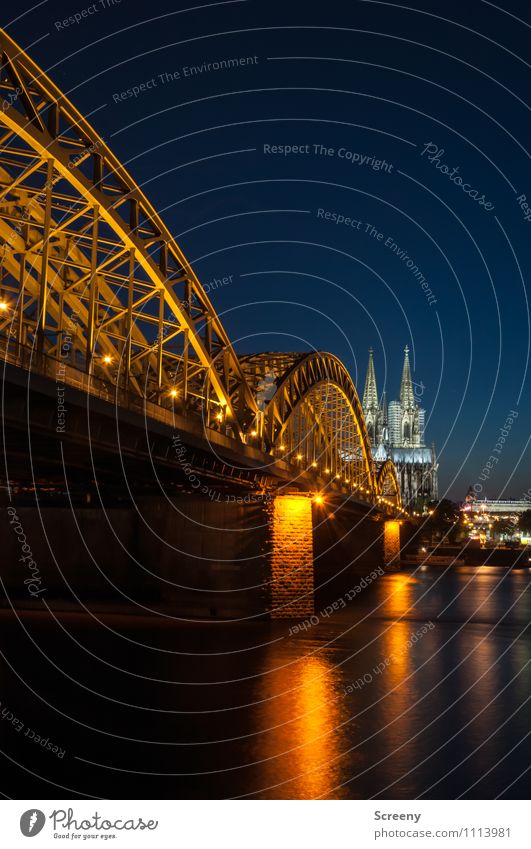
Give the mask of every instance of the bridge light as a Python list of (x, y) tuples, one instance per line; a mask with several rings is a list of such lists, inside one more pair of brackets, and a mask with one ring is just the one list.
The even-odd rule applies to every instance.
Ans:
[(178, 390), (174, 388), (170, 390), (169, 394), (172, 398), (176, 398), (178, 395)]
[(107, 354), (103, 357), (103, 362), (106, 364), (111, 364), (113, 359), (111, 355)]
[(252, 430), (250, 434), (252, 437), (256, 437), (257, 436), (257, 432), (256, 430)]
[(280, 444), (282, 445), (279, 445), (279, 450), (284, 451), (286, 447), (284, 444)]
[(2, 298), (0, 301), (0, 311), (3, 312), (7, 311), (9, 307), (9, 306), (8, 302), (4, 299)]
[(325, 471), (326, 474), (329, 474), (330, 473), (330, 469), (328, 468), (326, 468)]
[(315, 462), (311, 462), (313, 463), (311, 464), (313, 468), (316, 468), (317, 467), (317, 463), (314, 461)]
[(324, 500), (322, 495), (318, 494), (314, 497), (314, 503), (319, 505), (323, 503)]
[(340, 474), (338, 474), (340, 473), (336, 474), (335, 478), (338, 479), (340, 479)]
[(220, 412), (216, 415), (216, 419), (221, 422), (222, 420), (223, 422), (223, 414), (224, 413)]
[(299, 454), (296, 455), (296, 459), (299, 461), (303, 459), (303, 455), (299, 453)]

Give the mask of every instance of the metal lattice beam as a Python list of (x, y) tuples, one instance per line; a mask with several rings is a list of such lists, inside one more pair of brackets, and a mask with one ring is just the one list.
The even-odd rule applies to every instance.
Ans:
[(4, 32), (0, 29), (0, 223), (1, 299), (0, 331), (9, 349), (21, 344), (51, 356), (59, 355), (67, 338), (70, 365), (124, 386), (151, 402), (166, 404), (168, 398), (202, 415), (206, 424), (241, 439), (257, 411), (256, 403), (225, 330), (189, 263), (144, 194), (91, 126), (44, 73)]
[(332, 354), (269, 353), (238, 358), (214, 309), (188, 261), (141, 190), (91, 126), (47, 76), (4, 31), (0, 29), (0, 346), (5, 357), (27, 368), (50, 372), (50, 362), (60, 361), (71, 382), (91, 389), (91, 381), (107, 393), (107, 385), (120, 389), (120, 398), (135, 396), (152, 412), (165, 406), (200, 417), (204, 425), (307, 470), (326, 475), (372, 503), (401, 505), (395, 467), (385, 463), (377, 478), (361, 404), (346, 367)]
[(396, 468), (392, 461), (388, 458), (379, 468), (377, 474), (377, 492), (379, 499), (390, 503), (400, 509), (402, 505), (400, 488)]
[(265, 402), (259, 415), (262, 429), (259, 437), (264, 449), (297, 465), (339, 482), (348, 489), (369, 500), (376, 502), (378, 493), (376, 478), (369, 438), (360, 401), (350, 375), (340, 360), (328, 353), (318, 352), (310, 354), (265, 353), (242, 358), (242, 363), (251, 384), (257, 390), (268, 376), (275, 375), (274, 395)]

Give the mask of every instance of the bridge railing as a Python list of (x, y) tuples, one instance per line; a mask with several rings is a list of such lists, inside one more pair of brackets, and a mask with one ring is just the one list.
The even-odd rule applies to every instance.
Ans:
[[(35, 347), (25, 345), (7, 337), (0, 337), (0, 359), (30, 374), (43, 376), (58, 383), (67, 385), (85, 394), (102, 400), (115, 406), (158, 421), (168, 426), (204, 436), (208, 441), (234, 447), (235, 440), (231, 436), (209, 428), (200, 413), (167, 400), (167, 407), (144, 398), (115, 383), (105, 380), (93, 373), (88, 373), (74, 366), (65, 358), (52, 356), (43, 352), (38, 352)], [(384, 513), (395, 514), (396, 506), (380, 496), (377, 500), (378, 509)], [(341, 495), (341, 487), (334, 485), (335, 481), (328, 481), (330, 495)], [(369, 503), (371, 499), (367, 489), (367, 494), (357, 493), (357, 499)], [(285, 463), (286, 471), (290, 463)]]
[(27, 372), (52, 379), (59, 383), (63, 383), (82, 392), (136, 413), (140, 413), (167, 424), (174, 425), (176, 413), (180, 416), (193, 418), (197, 424), (201, 422), (201, 416), (179, 405), (168, 402), (168, 407), (141, 398), (138, 394), (105, 380), (94, 374), (85, 372), (72, 366), (66, 359), (54, 357), (18, 342), (0, 338), (0, 358), (5, 362), (22, 369)]

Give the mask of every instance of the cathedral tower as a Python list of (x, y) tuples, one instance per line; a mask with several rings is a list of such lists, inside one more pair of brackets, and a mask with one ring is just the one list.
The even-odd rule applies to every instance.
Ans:
[(373, 354), (373, 349), (370, 348), (362, 405), (364, 410), (366, 423), (370, 438), (373, 445), (378, 443), (379, 439), (380, 419), (381, 417), (378, 399)]
[(427, 448), (424, 441), (425, 410), (421, 408), (416, 399), (409, 358), (409, 349), (407, 345), (404, 350), (404, 357), (399, 396), (399, 400), (392, 400), (387, 407), (384, 392), (382, 399), (378, 401), (373, 351), (369, 349), (369, 360), (363, 400), (363, 408), (372, 445), (374, 459), (377, 465), (388, 458), (392, 459), (397, 469), (403, 502), (412, 509), (423, 510), (428, 502), (437, 499), (438, 495), (437, 473), (438, 469), (434, 447)]

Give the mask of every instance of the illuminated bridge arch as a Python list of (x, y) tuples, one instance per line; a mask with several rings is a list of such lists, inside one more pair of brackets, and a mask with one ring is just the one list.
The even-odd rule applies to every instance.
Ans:
[(349, 373), (339, 359), (329, 353), (317, 352), (309, 354), (266, 353), (241, 358), (242, 364), (258, 398), (261, 441), (264, 449), (304, 470), (312, 471), (331, 481), (336, 481), (348, 490), (376, 500), (377, 486), (369, 438), (360, 401)]
[(31, 354), (33, 366), (55, 359), (87, 375), (86, 384), (118, 386), (157, 406), (178, 405), (201, 414), (205, 423), (239, 439), (256, 414), (256, 403), (247, 386), (237, 356), (206, 293), (177, 244), (136, 183), (90, 125), (46, 75), (4, 31), (0, 30), (0, 331), (5, 357), (15, 357), (22, 366)]
[(382, 500), (398, 508), (402, 507), (400, 488), (396, 468), (392, 460), (388, 459), (380, 466), (377, 472), (377, 496)]
[(264, 354), (238, 358), (210, 301), (178, 245), (137, 184), (91, 126), (47, 76), (4, 31), (0, 30), (0, 352), (7, 361), (57, 379), (59, 364), (62, 380), (167, 422), (175, 412), (201, 418), (203, 425), (239, 442), (238, 449), (259, 463), (255, 448), (291, 466), (282, 472), (302, 471), (375, 505), (396, 479), (392, 468), (377, 480), (361, 404), (346, 367), (332, 354)]

